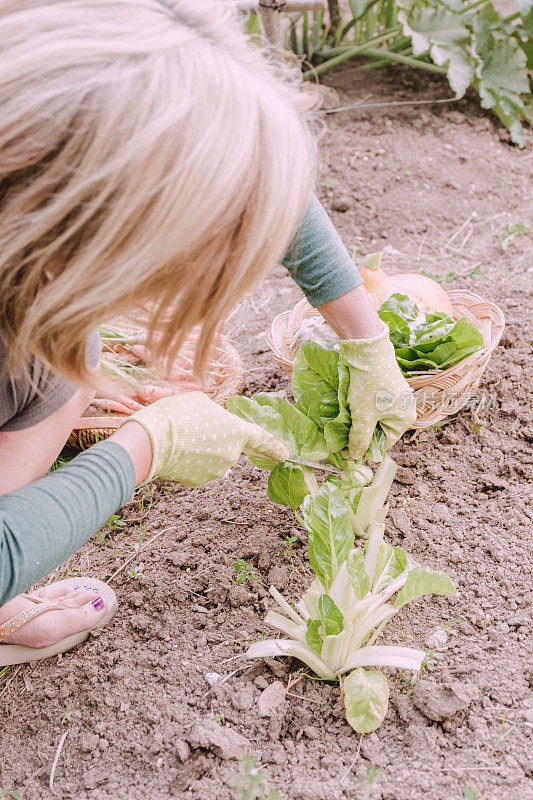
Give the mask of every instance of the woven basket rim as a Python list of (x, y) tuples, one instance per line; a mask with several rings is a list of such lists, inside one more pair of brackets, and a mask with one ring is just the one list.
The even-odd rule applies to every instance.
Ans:
[[(408, 373), (407, 380), (416, 397), (418, 417), (412, 428), (420, 429), (436, 423), (457, 412), (450, 400), (460, 400), (470, 393), (477, 391), (481, 377), (493, 352), (500, 340), (505, 326), (505, 318), (502, 310), (495, 304), (468, 290), (458, 289), (448, 291), (454, 310), (454, 318), (467, 317), (481, 330), (485, 344), (477, 351), (445, 370), (438, 369)], [(267, 343), (277, 361), (290, 376), (294, 363), (290, 350), (294, 332), (303, 320), (321, 315), (304, 298), (291, 309), (280, 313), (275, 318), (266, 336)]]
[[(471, 354), (457, 364), (445, 370), (438, 369), (422, 371), (412, 371), (407, 379), (423, 377), (430, 379), (439, 376), (451, 376), (457, 373), (457, 368), (462, 366), (462, 370), (474, 361), (491, 354), (500, 341), (505, 325), (505, 317), (503, 311), (495, 304), (468, 290), (457, 289), (447, 291), (453, 305), (457, 305), (460, 299), (466, 299), (471, 303), (481, 304), (491, 309), (498, 321), (493, 321), (491, 339), (489, 344), (485, 344), (477, 351)], [(308, 316), (320, 316), (319, 312), (310, 305), (304, 297), (292, 309), (282, 312), (276, 316), (266, 336), (267, 343), (277, 360), (291, 370), (294, 362), (283, 353), (276, 344), (275, 339), (276, 328), (283, 323), (287, 324), (290, 317), (301, 313), (302, 319)], [(457, 320), (463, 315), (454, 316)], [(305, 307), (304, 313), (301, 312)]]

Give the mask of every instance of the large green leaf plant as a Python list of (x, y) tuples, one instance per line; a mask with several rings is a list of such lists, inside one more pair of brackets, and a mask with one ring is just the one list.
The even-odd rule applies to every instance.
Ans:
[[(387, 498), (397, 467), (383, 449), (383, 434), (377, 426), (370, 448), (361, 462), (351, 461), (346, 449), (351, 419), (346, 399), (349, 377), (348, 368), (334, 344), (325, 348), (310, 340), (304, 343), (294, 365), (292, 388), (296, 403), (290, 403), (284, 392), (260, 393), (251, 398), (233, 397), (226, 403), (229, 410), (242, 418), (261, 425), (282, 440), (289, 450), (289, 459), (281, 464), (252, 456), (253, 464), (270, 471), (267, 493), (271, 501), (289, 506), (308, 534), (308, 556), (315, 578), (294, 608), (274, 586), (269, 590), (284, 613), (270, 611), (265, 621), (287, 638), (256, 642), (248, 649), (248, 657), (291, 656), (298, 658), (324, 680), (342, 680), (344, 703), (348, 722), (357, 732), (366, 733), (380, 726), (387, 710), (389, 689), (386, 677), (378, 670), (368, 667), (390, 667), (420, 671), (426, 652), (418, 649), (374, 644), (387, 622), (407, 603), (424, 594), (452, 594), (456, 591), (448, 575), (420, 566), (401, 549), (384, 542), (384, 520), (387, 513)], [(355, 545), (358, 537), (366, 540), (363, 548)], [(364, 461), (379, 463), (374, 472)], [(319, 485), (319, 475), (326, 476)]]
[(526, 104), (531, 92), (527, 69), (531, 69), (533, 24), (532, 0), (518, 0), (516, 14), (503, 19), (490, 1), (468, 3), (463, 0), (398, 0), (398, 16), (404, 35), (410, 37), (414, 57), (429, 54), (434, 63), (445, 68), (450, 85), (459, 99), (471, 85), (479, 95), (482, 107), (493, 111), (509, 131), (513, 142), (523, 147), (525, 143), (525, 133), (522, 123), (532, 124), (531, 114)]

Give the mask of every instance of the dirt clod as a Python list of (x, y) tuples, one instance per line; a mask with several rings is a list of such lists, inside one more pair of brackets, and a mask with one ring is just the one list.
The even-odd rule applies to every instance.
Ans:
[(192, 783), (202, 777), (209, 769), (209, 764), (207, 760), (204, 756), (199, 756), (189, 760), (184, 766), (180, 767), (178, 772), (170, 784), (169, 791), (171, 796), (175, 797), (180, 795), (187, 790)]
[(481, 693), (478, 687), (473, 684), (455, 682), (444, 684), (431, 680), (423, 680), (418, 683), (413, 692), (413, 703), (427, 718), (436, 721), (442, 721), (450, 719), (458, 713), (467, 710), (472, 702), (481, 700)]
[(284, 565), (276, 565), (271, 568), (268, 574), (268, 582), (280, 591), (286, 588), (289, 582), (290, 572)]
[(83, 784), (84, 788), (89, 790), (94, 789), (107, 781), (109, 777), (108, 770), (104, 767), (95, 767), (83, 773)]
[(279, 681), (275, 681), (263, 690), (257, 701), (257, 706), (259, 714), (263, 717), (267, 716), (271, 716), (284, 700), (284, 685)]
[(239, 585), (232, 586), (229, 592), (229, 599), (230, 603), (233, 608), (237, 608), (244, 605), (249, 602), (249, 595), (247, 587), (243, 584)]
[(430, 634), (430, 635), (426, 637), (425, 642), (428, 648), (431, 648), (437, 650), (446, 646), (448, 639), (447, 633), (442, 629), (437, 629)]
[(250, 751), (250, 741), (234, 730), (227, 726), (222, 726), (212, 719), (208, 718), (204, 720), (196, 722), (187, 737), (188, 743), (194, 748), (200, 748), (213, 751), (223, 759), (236, 759), (241, 758)]
[(350, 198), (341, 197), (333, 200), (332, 204), (332, 208), (336, 211), (341, 212), (345, 212), (349, 210), (351, 206)]

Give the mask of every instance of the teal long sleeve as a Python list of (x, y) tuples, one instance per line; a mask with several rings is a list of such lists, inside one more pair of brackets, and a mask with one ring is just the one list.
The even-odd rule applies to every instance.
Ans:
[(0, 497), (0, 606), (27, 589), (51, 572), (73, 554), (105, 523), (107, 519), (131, 497), (135, 487), (135, 469), (129, 453), (119, 444), (107, 441), (96, 444), (56, 471), (33, 483)]
[(333, 301), (363, 283), (360, 274), (329, 217), (318, 199), (313, 194), (309, 207), (295, 236), (285, 256), (281, 262), (288, 270), (290, 275), (303, 291), (313, 307)]

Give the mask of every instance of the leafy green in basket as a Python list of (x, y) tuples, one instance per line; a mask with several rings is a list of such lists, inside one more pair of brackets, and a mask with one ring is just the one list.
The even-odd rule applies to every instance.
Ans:
[(389, 326), (390, 337), (395, 349), (396, 360), (403, 373), (441, 369), (447, 369), (483, 347), (483, 338), (481, 332), (464, 317), (457, 321), (443, 313), (426, 313), (424, 320), (420, 319), (419, 309), (414, 302), (405, 295), (393, 294), (378, 310), (379, 317)]

